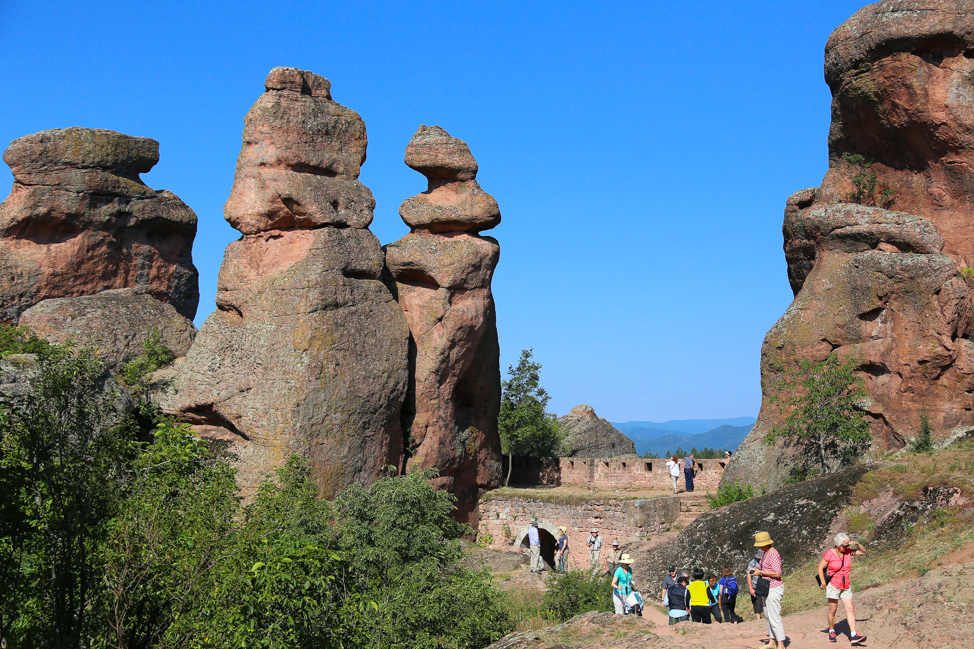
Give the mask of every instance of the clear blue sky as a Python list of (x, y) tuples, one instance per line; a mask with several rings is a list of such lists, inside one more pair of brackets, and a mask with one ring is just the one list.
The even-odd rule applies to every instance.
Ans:
[[(450, 2), (84, 2), (0, 0), (0, 148), (20, 136), (48, 128), (76, 126), (106, 128), (161, 141), (161, 161), (144, 179), (149, 186), (177, 193), (200, 217), (193, 258), (200, 271), (199, 325), (213, 309), (217, 274), (225, 245), (239, 235), (221, 218), (240, 146), (243, 116), (262, 91), (265, 74), (278, 64), (311, 70), (333, 81), (333, 98), (363, 115), (371, 142), (361, 179), (375, 194), (377, 205), (372, 231), (386, 244), (408, 232), (398, 215), (400, 201), (425, 189), (425, 180), (402, 163), (404, 148), (419, 124), (437, 124), (468, 142), (480, 165), (479, 181), (500, 203), (504, 222), (493, 231), (503, 251), (494, 282), (503, 370), (516, 361), (521, 348), (533, 347), (556, 413), (586, 402), (611, 421), (756, 416), (760, 401), (759, 365), (762, 337), (791, 302), (781, 244), (783, 202), (793, 191), (818, 184), (826, 169), (830, 97), (822, 73), (824, 44), (830, 32), (865, 3), (859, 2)], [(0, 194), (7, 195), (13, 176), (0, 174)]]

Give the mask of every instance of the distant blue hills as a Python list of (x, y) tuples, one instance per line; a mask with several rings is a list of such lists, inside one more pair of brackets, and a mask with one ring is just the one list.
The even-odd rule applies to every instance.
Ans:
[(753, 417), (735, 417), (737, 418), (674, 420), (664, 422), (634, 421), (618, 423), (612, 421), (612, 425), (634, 441), (638, 455), (642, 455), (648, 452), (658, 457), (681, 448), (688, 451), (695, 447), (700, 450), (706, 448), (736, 450), (757, 420)]

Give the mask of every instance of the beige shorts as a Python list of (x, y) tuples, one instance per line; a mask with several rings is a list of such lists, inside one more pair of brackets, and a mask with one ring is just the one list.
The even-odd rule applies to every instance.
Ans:
[(851, 587), (846, 589), (840, 589), (836, 587), (831, 583), (829, 583), (826, 588), (826, 599), (852, 599), (853, 595)]

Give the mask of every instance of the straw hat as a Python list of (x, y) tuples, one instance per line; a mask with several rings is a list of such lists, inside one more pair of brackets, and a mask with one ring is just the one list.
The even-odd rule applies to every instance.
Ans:
[(631, 564), (633, 563), (633, 559), (631, 558), (629, 554), (623, 554), (619, 561), (620, 564)]
[(557, 529), (562, 532), (567, 532), (567, 528), (565, 526), (561, 526)]
[(754, 547), (762, 547), (774, 544), (768, 532), (760, 532), (755, 535), (755, 540)]

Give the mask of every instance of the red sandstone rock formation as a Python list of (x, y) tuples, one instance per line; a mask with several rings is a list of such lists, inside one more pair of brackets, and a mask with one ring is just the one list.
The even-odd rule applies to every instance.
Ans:
[(465, 143), (438, 127), (420, 126), (404, 153), (406, 164), (428, 177), (428, 190), (401, 203), (400, 214), (412, 232), (386, 247), (386, 264), (395, 281), (395, 291), (410, 331), (410, 384), (403, 410), (403, 423), (412, 457), (408, 461), (408, 467), (438, 467), (441, 476), (436, 483), (456, 495), (461, 518), (470, 517), (481, 489), (498, 487), (501, 471), (497, 416), (500, 398), (499, 351), (490, 282), (500, 254), (496, 240), (477, 234), (500, 223), (498, 203), (476, 183), (477, 164)]
[(725, 479), (778, 486), (797, 462), (789, 446), (766, 447), (761, 440), (785, 415), (771, 400), (781, 371), (801, 359), (821, 361), (831, 352), (855, 357), (869, 398), (864, 405), (872, 424), (874, 450), (899, 449), (918, 431), (921, 412), (927, 412), (937, 443), (945, 443), (974, 431), (974, 332), (972, 300), (974, 281), (961, 270), (974, 262), (974, 33), (974, 2), (888, 0), (862, 9), (833, 33), (826, 48), (826, 77), (833, 94), (830, 165), (821, 188), (799, 191), (787, 201), (784, 226), (785, 253), (795, 301), (766, 337), (762, 351), (762, 387), (765, 399), (757, 422), (727, 468)]
[(115, 289), (88, 296), (44, 300), (23, 313), (20, 318), (20, 325), (28, 327), (41, 337), (56, 342), (73, 342), (94, 346), (107, 369), (117, 373), (124, 363), (144, 353), (143, 345), (152, 331), (159, 331), (162, 343), (177, 357), (186, 356), (196, 335), (196, 329), (192, 322), (177, 313), (172, 305), (163, 303), (136, 289)]
[(353, 481), (369, 482), (381, 476), (385, 465), (401, 466), (402, 442), (399, 414), (407, 380), (408, 330), (399, 307), (382, 281), (383, 255), (377, 238), (369, 231), (374, 203), (371, 192), (357, 180), (367, 145), (365, 125), (359, 115), (331, 100), (329, 80), (294, 68), (274, 68), (265, 81), (266, 90), (247, 114), (235, 181), (225, 209), (226, 219), (244, 234), (227, 248), (219, 277), (217, 311), (206, 320), (176, 380), (176, 394), (163, 405), (194, 423), (201, 434), (232, 441), (240, 458), (240, 481), (245, 493), (293, 452), (308, 456), (322, 495), (329, 497)]
[(135, 288), (172, 305), (186, 318), (194, 318), (199, 298), (196, 270), (190, 257), (197, 221), (195, 213), (171, 192), (149, 189), (138, 176), (150, 170), (159, 159), (158, 142), (99, 129), (70, 128), (43, 131), (14, 140), (2, 156), (15, 175), (11, 193), (0, 205), (0, 275), (5, 279), (0, 287), (0, 322), (16, 323), (21, 313), (42, 299), (92, 295), (107, 289)]

